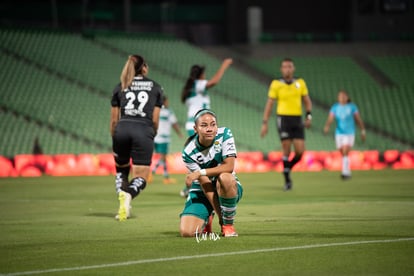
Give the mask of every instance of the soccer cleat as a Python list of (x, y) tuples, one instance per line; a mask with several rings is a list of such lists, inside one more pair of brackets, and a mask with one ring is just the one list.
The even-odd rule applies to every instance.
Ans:
[(288, 171), (284, 171), (283, 173), (285, 180), (285, 185), (284, 190), (287, 191), (291, 190), (293, 185), (293, 184), (290, 177), (290, 170), (286, 170)]
[(221, 228), (222, 236), (227, 237), (238, 237), (238, 233), (235, 230), (233, 225), (231, 224), (227, 224), (229, 225), (222, 225)]
[[(132, 207), (130, 204), (129, 209), (129, 215), (127, 215), (127, 219), (129, 219), (131, 215), (130, 216)], [(115, 220), (119, 220), (119, 214), (116, 214), (115, 219)]]
[[(119, 220), (119, 214), (116, 214), (115, 219), (115, 220)], [(131, 218), (129, 217), (131, 216), (127, 216), (127, 219)]]
[(341, 176), (342, 180), (349, 180), (351, 177), (351, 175), (346, 175), (342, 174)]
[(213, 213), (209, 216), (208, 221), (204, 228), (202, 233), (212, 233), (212, 223), (214, 216), (214, 212), (211, 212)]
[(131, 196), (129, 193), (122, 191), (120, 191), (118, 195), (119, 203), (120, 203), (118, 212), (117, 219), (120, 221), (125, 221), (130, 215), (130, 210)]
[(286, 182), (285, 185), (284, 190), (287, 191), (288, 191), (292, 189), (293, 184), (290, 180), (289, 182)]
[(175, 184), (176, 183), (176, 179), (172, 178), (164, 178), (163, 181), (164, 184)]

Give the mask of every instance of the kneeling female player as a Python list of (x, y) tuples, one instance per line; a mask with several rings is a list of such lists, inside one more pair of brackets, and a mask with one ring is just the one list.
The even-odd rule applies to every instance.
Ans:
[(236, 155), (236, 148), (233, 135), (230, 129), (225, 127), (218, 127), (217, 122), (217, 117), (213, 111), (206, 109), (202, 109), (195, 114), (195, 127), (194, 125), (195, 134), (189, 137), (182, 152), (182, 158), (190, 173), (186, 177), (186, 185), (190, 188), (183, 212), (181, 213), (180, 230), (181, 237), (191, 237), (200, 232), (211, 232), (211, 225), (213, 210), (217, 213), (221, 227), (221, 232), (224, 237), (233, 237), (238, 236), (233, 224), (235, 217), (237, 204), (242, 197), (243, 189), (234, 171)]

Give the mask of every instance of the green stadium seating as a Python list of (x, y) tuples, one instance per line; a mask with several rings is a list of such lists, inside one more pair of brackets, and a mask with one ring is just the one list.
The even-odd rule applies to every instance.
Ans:
[(10, 158), (18, 154), (23, 154), (32, 153), (35, 140), (37, 138), (44, 154), (49, 154), (72, 153), (78, 154), (87, 152), (96, 153), (103, 152), (102, 148), (75, 139), (58, 131), (49, 128), (45, 126), (41, 126), (33, 121), (29, 121), (21, 117), (0, 110), (0, 125), (2, 129), (2, 134), (0, 137), (0, 144), (1, 146), (0, 155), (9, 157)]
[(93, 87), (110, 95), (113, 87), (118, 83), (121, 70), (126, 58), (98, 46), (89, 39), (86, 39), (79, 35), (57, 32), (38, 32), (22, 31), (8, 32), (3, 30), (0, 35), (3, 41), (2, 46), (9, 51), (40, 65), (42, 65), (60, 74)]
[(390, 109), (392, 114), (384, 114), (384, 126), (391, 132), (396, 133), (401, 137), (408, 141), (414, 142), (414, 138), (410, 130), (414, 129), (414, 112), (413, 108), (414, 98), (414, 56), (371, 56), (370, 60), (374, 65), (394, 82), (394, 87), (385, 89), (384, 89), (382, 94), (385, 98), (379, 102), (382, 111)]
[[(8, 134), (0, 138), (1, 155), (8, 156), (24, 153), (31, 153), (34, 139), (38, 137), (44, 152), (48, 154), (67, 153), (97, 153), (110, 151), (111, 141), (108, 130), (111, 92), (118, 80), (128, 54), (140, 54), (144, 56), (150, 66), (150, 77), (162, 85), (170, 100), (170, 106), (175, 112), (183, 129), (186, 118), (186, 108), (180, 101), (181, 91), (192, 64), (206, 65), (206, 76), (211, 78), (222, 62), (202, 50), (178, 39), (152, 36), (97, 34), (89, 38), (66, 32), (0, 29), (1, 48), (0, 57), (0, 66), (7, 69), (2, 73), (0, 126)], [(323, 136), (322, 128), (327, 116), (327, 108), (335, 101), (338, 89), (346, 88), (360, 108), (364, 119), (371, 125), (386, 132), (391, 132), (405, 139), (413, 139), (405, 129), (412, 129), (412, 120), (402, 120), (396, 125), (395, 119), (411, 115), (410, 106), (414, 101), (411, 84), (385, 89), (380, 87), (349, 57), (314, 57), (295, 59), (299, 74), (306, 78), (312, 97), (320, 104), (315, 106), (313, 127), (307, 131), (307, 149), (312, 150), (334, 150), (333, 135)], [(231, 128), (236, 138), (239, 151), (260, 151), (265, 153), (281, 149), (274, 122), (267, 137), (261, 140), (260, 131), (263, 109), (267, 96), (268, 84), (256, 80), (232, 66), (217, 86), (211, 89), (212, 107), (219, 116), (219, 124)], [(355, 149), (407, 149), (406, 145), (369, 132), (369, 139), (365, 144), (357, 143)], [(250, 64), (266, 75), (273, 76), (280, 60), (276, 58), (269, 60), (249, 60)], [(185, 141), (173, 133), (173, 141), (170, 152), (180, 152)], [(396, 108), (392, 114), (384, 114), (390, 103), (404, 108)], [(385, 60), (375, 63), (379, 68)], [(395, 83), (400, 81), (395, 75)], [(402, 94), (407, 100), (402, 102)], [(392, 66), (384, 65), (386, 69)]]
[(11, 80), (2, 92), (3, 97), (8, 100), (1, 102), (2, 107), (18, 113), (22, 116), (30, 117), (34, 120), (61, 131), (66, 132), (70, 135), (80, 136), (83, 139), (88, 139), (98, 145), (105, 145), (105, 149), (111, 148), (108, 145), (110, 141), (108, 130), (109, 112), (109, 100), (91, 93), (71, 83), (66, 82), (49, 75), (47, 73), (25, 63), (17, 61), (6, 55), (0, 52), (0, 65), (8, 68), (7, 73)]

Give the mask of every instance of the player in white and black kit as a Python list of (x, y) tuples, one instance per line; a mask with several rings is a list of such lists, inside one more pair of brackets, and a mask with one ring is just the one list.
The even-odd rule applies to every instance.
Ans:
[[(113, 152), (116, 165), (116, 178), (115, 183), (120, 205), (116, 218), (120, 221), (126, 220), (130, 215), (130, 208), (131, 200), (137, 196), (146, 186), (146, 182), (150, 173), (150, 167), (154, 146), (154, 138), (157, 131), (160, 111), (162, 104), (163, 91), (161, 86), (154, 81), (146, 77), (149, 68), (143, 57), (136, 55), (131, 55), (128, 59), (124, 67), (120, 78), (122, 82), (116, 86), (113, 92), (111, 103), (111, 113), (110, 130), (113, 142)], [(132, 159), (132, 178), (130, 182), (128, 179), (130, 168), (130, 159)]]

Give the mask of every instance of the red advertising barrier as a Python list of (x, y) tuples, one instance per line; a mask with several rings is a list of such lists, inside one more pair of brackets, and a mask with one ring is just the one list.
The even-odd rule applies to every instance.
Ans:
[[(77, 155), (73, 154), (42, 155), (20, 154), (11, 159), (0, 155), (0, 177), (38, 177), (42, 175), (61, 176), (115, 175), (115, 162), (111, 153), (93, 154), (86, 153)], [(375, 150), (367, 151), (350, 151), (349, 158), (352, 170), (379, 170), (387, 168), (398, 169), (414, 169), (414, 151), (410, 150), (401, 152), (397, 150), (388, 150), (381, 153)], [(282, 152), (278, 151), (273, 151), (266, 154), (259, 152), (239, 152), (236, 162), (236, 172), (261, 172), (276, 171), (281, 172), (283, 169)], [(301, 159), (292, 170), (297, 171), (307, 171), (316, 172), (324, 170), (335, 171), (340, 171), (342, 164), (342, 155), (337, 151), (306, 151)], [(181, 159), (181, 153), (173, 153), (167, 156), (167, 162), (169, 173), (174, 174), (180, 174), (188, 172)], [(153, 154), (152, 169), (159, 159), (159, 154)], [(157, 173), (161, 173), (162, 168), (158, 167)], [(293, 152), (290, 157), (292, 158)]]

